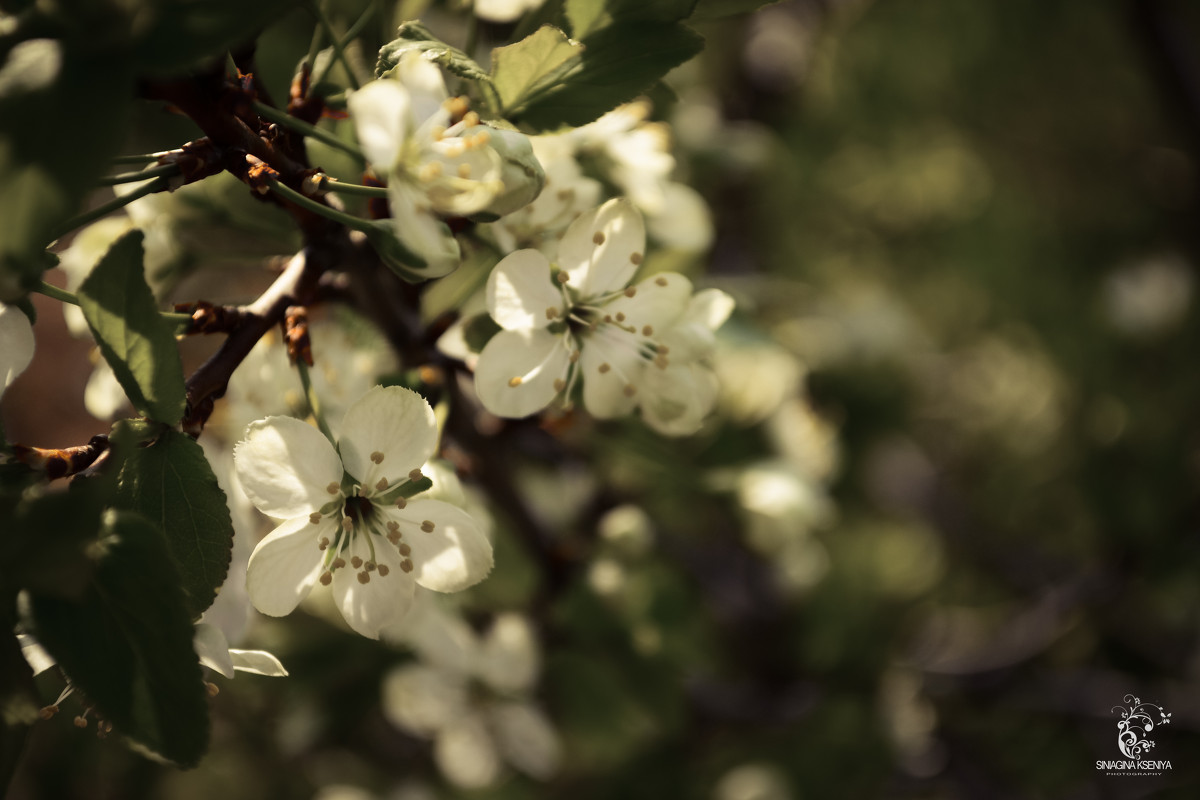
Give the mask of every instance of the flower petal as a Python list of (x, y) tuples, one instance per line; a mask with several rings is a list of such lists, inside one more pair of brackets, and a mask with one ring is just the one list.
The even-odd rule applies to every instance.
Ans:
[(530, 689), (534, 684), (540, 671), (540, 653), (534, 632), (527, 618), (519, 614), (510, 612), (497, 615), (491, 627), (481, 640), (477, 670), (480, 678), (498, 692), (515, 693)]
[(557, 381), (565, 381), (570, 367), (570, 355), (562, 336), (540, 329), (520, 331), (501, 331), (490, 340), (478, 358), (475, 375), (476, 390), (485, 408), (492, 413), (502, 417), (515, 418), (528, 416), (546, 407), (560, 391)]
[(230, 649), (229, 654), (235, 671), (244, 672), (271, 677), (285, 677), (289, 674), (277, 657), (267, 651)]
[[(401, 558), (396, 549), (380, 536), (359, 532), (340, 555), (351, 563), (333, 573), (332, 588), (335, 602), (349, 626), (358, 633), (369, 638), (378, 639), (382, 629), (394, 623), (405, 615), (411, 606), (415, 585), (413, 580), (401, 567)], [(378, 565), (387, 567), (387, 575), (381, 575), (379, 570), (369, 572), (351, 565), (355, 556), (367, 562), (373, 557)], [(374, 544), (374, 553), (368, 543), (368, 536)], [(365, 582), (360, 579), (363, 574), (368, 576)]]
[(26, 634), (18, 634), (17, 639), (22, 655), (32, 670), (35, 676), (55, 666), (57, 662), (36, 640), (33, 636)]
[(650, 325), (656, 331), (660, 333), (681, 318), (689, 308), (693, 288), (690, 280), (681, 274), (673, 272), (663, 272), (642, 280), (633, 287), (633, 297), (623, 294), (603, 306), (605, 313), (615, 317), (618, 313), (625, 314), (627, 324), (632, 325), (642, 334), (645, 325)]
[(397, 727), (420, 736), (430, 737), (456, 719), (460, 719), (468, 713), (467, 687), (463, 677), (416, 662), (393, 669), (383, 678), (381, 706), (386, 718)]
[(426, 124), (432, 120), (439, 125), (446, 125), (450, 116), (443, 106), (448, 94), (442, 74), (438, 67), (423, 57), (420, 52), (412, 50), (403, 54), (393, 74), (407, 91), (410, 98), (413, 119), (417, 122), (418, 128), (424, 128)]
[[(482, 580), (493, 567), (492, 546), (471, 516), (461, 509), (437, 500), (416, 499), (408, 502), (404, 510), (382, 510), (386, 519), (400, 521), (403, 534), (402, 543), (410, 547), (414, 579), (423, 587), (441, 592), (453, 592), (462, 590)], [(432, 530), (425, 530), (429, 527), (425, 522), (432, 522)]]
[(426, 261), (426, 267), (413, 269), (426, 278), (441, 277), (453, 271), (460, 263), (461, 251), (457, 241), (447, 225), (431, 213), (429, 202), (420, 189), (397, 176), (388, 186), (389, 206), (396, 235), (407, 248)]
[(419, 468), (433, 455), (437, 442), (437, 424), (432, 408), (418, 393), (405, 388), (376, 386), (368, 391), (348, 408), (341, 429), (339, 449), (346, 471), (365, 486), (372, 487), (383, 477), (391, 484), (405, 480), (411, 471)]
[(569, 226), (562, 239), (558, 249), (559, 264), (570, 276), (569, 284), (584, 298), (593, 298), (625, 287), (637, 270), (645, 251), (645, 229), (641, 215), (627, 198), (614, 198), (591, 212), (585, 213)]
[(601, 419), (609, 419), (629, 414), (637, 404), (636, 392), (641, 383), (646, 364), (639, 355), (629, 334), (609, 326), (603, 326), (585, 337), (579, 364), (582, 373), (584, 406), (592, 416)]
[(412, 134), (410, 129), (412, 112), (409, 92), (397, 81), (389, 79), (380, 79), (368, 83), (358, 90), (351, 93), (347, 100), (348, 109), (354, 121), (361, 150), (383, 178), (392, 172), (399, 162), (405, 140)]
[(476, 789), (490, 786), (500, 776), (501, 764), (491, 737), (481, 716), (475, 712), (453, 720), (439, 732), (434, 745), (434, 758), (444, 776), (452, 783), (464, 789)]
[(17, 376), (23, 372), (32, 359), (34, 351), (34, 335), (28, 317), (17, 307), (0, 303), (0, 396)]
[(719, 385), (713, 370), (705, 365), (693, 362), (688, 364), (673, 364), (664, 370), (653, 368), (648, 369), (641, 405), (643, 419), (652, 428), (663, 435), (672, 436), (689, 435), (696, 432), (716, 402)]
[(537, 708), (527, 703), (515, 702), (499, 702), (490, 708), (490, 719), (495, 741), (507, 761), (521, 771), (540, 780), (547, 780), (557, 772), (562, 762), (563, 748), (561, 741), (550, 720)]
[(332, 537), (337, 528), (336, 519), (330, 515), (314, 526), (306, 515), (282, 523), (258, 544), (251, 556), (247, 568), (247, 590), (252, 604), (261, 612), (270, 616), (284, 616), (292, 612), (303, 598), (310, 593), (323, 567), (323, 552), (317, 548), (322, 536)]
[(222, 632), (216, 626), (205, 623), (197, 623), (194, 628), (193, 646), (202, 665), (215, 671), (227, 678), (234, 678), (234, 669), (227, 640)]
[(545, 328), (553, 317), (562, 316), (564, 297), (553, 283), (549, 263), (543, 254), (534, 249), (525, 249), (510, 254), (498, 263), (489, 277), (487, 285), (487, 307), (493, 319), (503, 328), (509, 330), (527, 330)]
[(337, 495), (328, 489), (339, 486), (343, 476), (342, 463), (331, 443), (316, 429), (304, 422), (290, 417), (274, 416), (249, 424), (245, 439), (237, 444), (234, 451), (236, 473), (245, 493), (260, 511), (278, 519), (290, 519), (307, 515), (318, 510)]

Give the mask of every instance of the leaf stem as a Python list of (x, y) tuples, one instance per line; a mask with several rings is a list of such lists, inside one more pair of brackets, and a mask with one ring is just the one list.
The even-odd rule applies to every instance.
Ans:
[(149, 194), (167, 189), (169, 185), (169, 178), (163, 177), (158, 177), (126, 194), (116, 196), (111, 200), (84, 213), (62, 223), (53, 235), (54, 240), (73, 230), (91, 223)]
[(331, 133), (301, 120), (277, 109), (259, 102), (254, 102), (254, 109), (264, 119), (292, 129), (304, 135), (315, 139), (349, 154), (362, 163), (366, 163), (366, 158), (357, 148), (341, 140)]
[(328, 192), (377, 198), (388, 198), (388, 191), (386, 187), (378, 186), (370, 186), (341, 182), (327, 176), (322, 176), (319, 184), (321, 189)]
[(122, 165), (143, 164), (155, 161), (159, 158), (160, 154), (154, 153), (148, 154), (141, 154), (118, 156), (112, 158), (111, 163), (115, 165)]
[(316, 393), (313, 388), (307, 366), (302, 359), (298, 359), (295, 363), (306, 398), (310, 412), (314, 418), (321, 433), (336, 447), (337, 443), (325, 418), (322, 407)]
[[(80, 306), (80, 302), (75, 294), (43, 281), (32, 288), (32, 291), (70, 305)], [(192, 315), (184, 313), (159, 311), (159, 316), (168, 321), (183, 322), (190, 321)]]
[(99, 179), (99, 185), (112, 185), (136, 182), (162, 176), (173, 176), (179, 172), (179, 165), (175, 163), (169, 163), (137, 171), (105, 176)]
[(360, 218), (349, 215), (318, 202), (287, 186), (277, 179), (270, 179), (268, 184), (271, 190), (290, 202), (312, 212), (344, 225), (353, 230), (362, 230), (369, 226), (369, 222)]
[[(314, 3), (314, 11), (320, 25), (332, 42), (333, 56), (319, 75), (314, 76), (310, 84), (314, 86), (318, 84), (324, 79), (331, 68), (334, 60), (340, 60), (345, 68), (352, 89), (358, 89), (361, 85), (356, 74), (345, 53), (345, 47), (353, 38), (349, 31), (340, 38), (333, 29), (332, 22), (326, 13), (322, 3)], [(369, 16), (373, 11), (373, 3), (362, 16)]]

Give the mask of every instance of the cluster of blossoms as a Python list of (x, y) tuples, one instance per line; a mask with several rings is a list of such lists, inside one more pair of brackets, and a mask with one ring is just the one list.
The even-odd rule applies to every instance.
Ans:
[(644, 421), (660, 432), (677, 435), (695, 432), (716, 401), (717, 379), (707, 361), (715, 342), (713, 333), (732, 312), (733, 299), (715, 288), (693, 294), (691, 281), (679, 273), (663, 272), (629, 284), (644, 258), (645, 232), (641, 217), (628, 200), (614, 199), (574, 220), (559, 241), (555, 266), (537, 249), (520, 250), (504, 258), (492, 272), (487, 285), (487, 310), (502, 330), (482, 349), (476, 367), (476, 386), (485, 408), (502, 417), (523, 417), (543, 409), (560, 397), (569, 405), (575, 384), (580, 382), (584, 407), (597, 418), (615, 418), (640, 408)]

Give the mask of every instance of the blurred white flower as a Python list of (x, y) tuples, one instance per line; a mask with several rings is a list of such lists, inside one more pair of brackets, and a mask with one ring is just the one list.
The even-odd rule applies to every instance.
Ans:
[(32, 327), (27, 316), (17, 307), (0, 303), (0, 396), (26, 368), (32, 360), (35, 343)]
[(718, 782), (713, 792), (713, 800), (792, 800), (793, 796), (786, 776), (779, 768), (772, 765), (760, 763), (752, 763), (737, 767), (727, 772)]
[(479, 18), (492, 22), (500, 23), (513, 22), (526, 13), (540, 7), (545, 0), (475, 0), (474, 11)]
[(1150, 259), (1114, 272), (1107, 276), (1104, 283), (1104, 308), (1110, 324), (1120, 332), (1131, 337), (1152, 337), (1166, 332), (1179, 325), (1189, 308), (1194, 287), (1194, 280), (1189, 265), (1177, 255)]

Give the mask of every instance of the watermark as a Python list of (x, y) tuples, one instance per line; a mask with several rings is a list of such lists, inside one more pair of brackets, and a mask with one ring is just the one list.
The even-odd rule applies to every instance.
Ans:
[[(1171, 723), (1171, 714), (1155, 703), (1144, 703), (1136, 696), (1128, 693), (1124, 698), (1124, 705), (1112, 706), (1111, 713), (1120, 713), (1121, 718), (1117, 724), (1117, 744), (1124, 758), (1119, 760), (1096, 760), (1096, 769), (1104, 771), (1106, 775), (1123, 776), (1159, 776), (1172, 769), (1171, 762), (1167, 760), (1155, 760), (1144, 757), (1154, 748), (1155, 742), (1149, 737), (1154, 728)], [(1156, 714), (1159, 721), (1153, 720)]]

